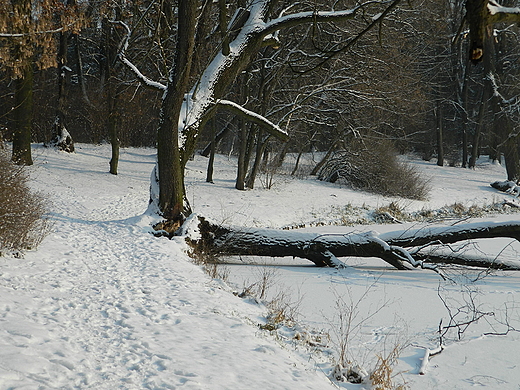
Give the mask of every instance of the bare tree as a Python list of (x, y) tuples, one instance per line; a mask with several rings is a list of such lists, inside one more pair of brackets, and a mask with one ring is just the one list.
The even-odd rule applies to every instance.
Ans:
[[(273, 13), (276, 2), (265, 0), (244, 3), (245, 7), (239, 9), (228, 25), (227, 30), (230, 52), (220, 49), (214, 52), (211, 60), (200, 74), (193, 74), (191, 60), (194, 50), (199, 17), (210, 3), (187, 2), (181, 0), (178, 4), (178, 28), (176, 53), (167, 84), (158, 87), (164, 89), (163, 107), (158, 132), (158, 163), (155, 171), (159, 190), (158, 194), (152, 194), (152, 202), (156, 204), (161, 215), (168, 220), (175, 221), (174, 226), (178, 226), (192, 212), (184, 193), (184, 166), (193, 152), (201, 127), (213, 113), (215, 109), (222, 108), (231, 109), (247, 119), (257, 122), (269, 133), (283, 140), (287, 140), (287, 134), (276, 125), (264, 117), (233, 102), (223, 99), (225, 93), (240, 72), (247, 66), (262, 47), (269, 46), (278, 46), (278, 31), (302, 24), (341, 22), (353, 19), (358, 13), (373, 9), (374, 15), (368, 24), (364, 32), (377, 25), (397, 6), (399, 0), (384, 4), (370, 2), (340, 11), (318, 11), (314, 9), (307, 11), (290, 13), (290, 8), (273, 18)], [(154, 84), (141, 73), (141, 80), (149, 85)], [(336, 54), (343, 52), (345, 48), (335, 50)]]

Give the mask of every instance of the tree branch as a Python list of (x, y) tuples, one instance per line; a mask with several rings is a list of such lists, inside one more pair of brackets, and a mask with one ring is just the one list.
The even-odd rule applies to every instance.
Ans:
[[(310, 23), (324, 23), (337, 22), (351, 19), (356, 16), (356, 13), (360, 10), (371, 5), (379, 5), (383, 3), (380, 1), (369, 1), (349, 10), (333, 11), (317, 11), (301, 12), (279, 17), (266, 23), (263, 29), (263, 35), (273, 34), (278, 31), (303, 24)], [(401, 0), (394, 0), (393, 4), (398, 2)]]
[(520, 7), (504, 7), (491, 0), (488, 2), (487, 7), (489, 14), (489, 19), (491, 23), (505, 22), (509, 22), (513, 23), (516, 22), (520, 22)]
[(219, 100), (216, 104), (217, 108), (225, 109), (243, 117), (248, 120), (261, 126), (270, 134), (279, 139), (286, 142), (289, 138), (287, 132), (282, 129), (277, 125), (270, 121), (268, 119), (261, 115), (249, 110), (238, 104), (228, 100)]
[(127, 24), (121, 21), (113, 21), (110, 23), (122, 26), (126, 30), (126, 34), (124, 39), (123, 39), (118, 57), (121, 61), (124, 64), (131, 70), (142, 84), (147, 87), (151, 89), (156, 89), (164, 91), (168, 88), (163, 84), (150, 79), (140, 72), (140, 70), (130, 61), (126, 57), (125, 53), (128, 47), (129, 41), (131, 35), (131, 31)]
[[(304, 12), (280, 17), (267, 23), (264, 32), (265, 36), (272, 34), (280, 30), (306, 23), (317, 23), (336, 22), (353, 18), (359, 10), (364, 8), (370, 5), (387, 3), (378, 1), (368, 1), (353, 9), (341, 11)], [(387, 8), (382, 12), (372, 17), (372, 22), (340, 49), (333, 51), (326, 57), (322, 63), (347, 50), (351, 47), (365, 35), (369, 31), (375, 26), (379, 24), (387, 15), (397, 7), (401, 0), (393, 0)]]

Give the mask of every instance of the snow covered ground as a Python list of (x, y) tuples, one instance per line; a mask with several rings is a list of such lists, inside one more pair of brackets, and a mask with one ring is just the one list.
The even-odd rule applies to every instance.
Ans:
[[(149, 177), (156, 157), (153, 149), (123, 149), (118, 177), (108, 174), (109, 146), (79, 145), (72, 155), (36, 146), (34, 151), (35, 165), (30, 168), (33, 187), (47, 194), (52, 202), (52, 230), (37, 250), (28, 252), (23, 259), (0, 257), (0, 389), (322, 389), (335, 388), (360, 389), (362, 385), (331, 382), (328, 378), (337, 347), (339, 313), (352, 313), (348, 359), (370, 371), (377, 364), (377, 356), (386, 355), (397, 343), (403, 348), (394, 371), (396, 383), (406, 383), (410, 389), (468, 389), (477, 386), (493, 389), (520, 389), (520, 333), (512, 331), (503, 336), (484, 333), (504, 333), (509, 326), (520, 330), (520, 275), (502, 272), (479, 278), (479, 272), (451, 274), (458, 284), (443, 282), (436, 273), (422, 270), (404, 272), (393, 270), (377, 259), (350, 259), (346, 270), (320, 269), (305, 261), (231, 258), (221, 271), (230, 273), (228, 283), (209, 277), (185, 255), (183, 242), (155, 238), (149, 234), (150, 217), (144, 215), (148, 199)], [(234, 190), (235, 163), (220, 155), (215, 165), (214, 184), (205, 183), (206, 159), (198, 156), (188, 166), (187, 191), (194, 210), (219, 222), (248, 226), (276, 227), (337, 221), (337, 211), (350, 207), (372, 209), (397, 201), (404, 209), (417, 210), (461, 202), (466, 205), (492, 203), (509, 196), (497, 193), (488, 183), (505, 178), (502, 166), (482, 162), (475, 171), (438, 166), (420, 161), (413, 162), (431, 179), (432, 197), (426, 202), (391, 199), (353, 191), (337, 185), (279, 175), (274, 177), (272, 189), (265, 189), (259, 180), (256, 190), (241, 192)], [(298, 313), (299, 331), (323, 335), (320, 349), (291, 339), (295, 332), (285, 328), (275, 335), (257, 325), (265, 323), (266, 307), (233, 295), (268, 273), (274, 283), (269, 294), (284, 293)], [(446, 350), (432, 359), (423, 376), (418, 374), (425, 348), (437, 347), (439, 322), (447, 326), (450, 318), (443, 299), (455, 315), (458, 309), (487, 314), (476, 324), (471, 324), (458, 341), (456, 331), (445, 334)], [(487, 251), (518, 260), (520, 246), (510, 240), (492, 240), (481, 247)], [(355, 226), (348, 229), (395, 229), (396, 225), (378, 226)], [(338, 231), (336, 226), (314, 228), (328, 233)], [(492, 219), (519, 219), (519, 214), (497, 216)], [(466, 314), (460, 311), (455, 319), (465, 319)], [(244, 265), (253, 260), (260, 265)]]

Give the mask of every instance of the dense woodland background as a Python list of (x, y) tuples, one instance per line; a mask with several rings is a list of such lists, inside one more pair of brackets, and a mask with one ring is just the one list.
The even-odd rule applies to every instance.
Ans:
[[(460, 0), (415, 1), (399, 3), (380, 23), (367, 29), (374, 20), (373, 13), (359, 12), (354, 19), (340, 23), (302, 25), (279, 32), (280, 47), (265, 46), (238, 78), (230, 82), (228, 97), (246, 108), (263, 115), (289, 133), (289, 141), (285, 143), (273, 140), (254, 123), (249, 123), (231, 113), (219, 112), (205, 124), (196, 149), (203, 150), (215, 135), (219, 135), (218, 152), (238, 154), (242, 187), (253, 187), (256, 169), (279, 165), (286, 153), (324, 152), (327, 159), (342, 150), (363, 154), (388, 141), (401, 153), (416, 152), (426, 159), (436, 158), (438, 164), (472, 167), (480, 154), (488, 154), (494, 161), (505, 157), (509, 180), (520, 180), (518, 130), (518, 84), (520, 49), (517, 24), (496, 24), (486, 29), (486, 55), (475, 65), (468, 58), (468, 31), (464, 23), (465, 3)], [(0, 127), (4, 141), (14, 141), (30, 133), (30, 141), (48, 143), (60, 136), (64, 126), (76, 142), (98, 143), (110, 142), (115, 146), (155, 146), (162, 92), (143, 85), (132, 71), (120, 61), (128, 25), (131, 33), (124, 55), (150, 79), (166, 83), (175, 48), (177, 19), (176, 1), (163, 0), (141, 1), (10, 0), (0, 5)], [(247, 0), (226, 1), (200, 1), (193, 74), (201, 73), (215, 52), (223, 49), (240, 22), (240, 11), (247, 8)], [(354, 1), (320, 1), (298, 2), (272, 1), (272, 15), (298, 11), (344, 9), (357, 5)], [(13, 160), (29, 165), (32, 160), (14, 152)], [(225, 36), (219, 27), (224, 21), (228, 26)], [(515, 6), (515, 1), (507, 1), (502, 5)]]

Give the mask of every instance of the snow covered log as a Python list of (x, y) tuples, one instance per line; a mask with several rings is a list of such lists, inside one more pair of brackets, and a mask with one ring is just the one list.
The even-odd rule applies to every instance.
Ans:
[(518, 186), (516, 182), (512, 181), (496, 181), (490, 184), (490, 186), (500, 191), (505, 192), (512, 195), (517, 197), (520, 196), (520, 186)]
[(310, 260), (318, 266), (340, 267), (344, 265), (338, 258), (345, 257), (378, 257), (399, 270), (406, 270), (418, 267), (430, 269), (440, 272), (435, 263), (452, 264), (498, 269), (520, 270), (520, 262), (509, 262), (498, 259), (473, 258), (454, 251), (447, 254), (443, 252), (431, 251), (432, 248), (442, 248), (449, 244), (475, 239), (505, 237), (513, 238), (520, 241), (520, 222), (509, 222), (505, 223), (489, 222), (461, 224), (447, 227), (426, 227), (419, 229), (410, 229), (381, 234), (375, 232), (335, 234), (322, 234), (290, 230), (244, 228), (216, 225), (199, 216), (198, 229), (200, 236), (196, 239), (190, 239), (190, 244), (200, 253), (226, 255), (251, 255), (273, 257), (296, 257)]

